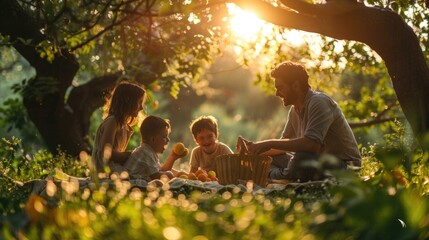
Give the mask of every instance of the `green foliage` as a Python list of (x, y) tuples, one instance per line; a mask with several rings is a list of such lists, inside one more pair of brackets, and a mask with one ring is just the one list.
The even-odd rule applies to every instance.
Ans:
[[(383, 142), (362, 148), (362, 153), (364, 161), (364, 165), (360, 173), (364, 179), (371, 180), (372, 184), (388, 189), (402, 188), (404, 186), (409, 186), (419, 195), (428, 195), (429, 191), (428, 179), (429, 171), (428, 165), (429, 159), (427, 148), (416, 146), (414, 140), (409, 133), (406, 132), (402, 124), (396, 123), (394, 132), (385, 135)], [(426, 144), (426, 141), (421, 142)]]
[[(73, 164), (65, 165), (67, 156), (55, 158), (41, 151), (33, 154), (23, 149), (20, 139), (3, 139), (0, 149), (2, 176), (0, 201), (3, 214), (0, 218), (2, 222), (1, 230), (4, 237), (12, 240), (17, 232), (29, 239), (48, 238), (75, 239), (114, 238), (139, 239), (143, 236), (158, 239), (229, 239), (233, 237), (239, 239), (381, 239), (427, 239), (429, 235), (429, 224), (427, 220), (429, 211), (428, 166), (428, 154), (424, 149), (409, 150), (403, 127), (398, 126), (392, 134), (386, 137), (386, 142), (363, 149), (364, 161), (359, 175), (348, 172), (333, 173), (338, 181), (336, 184), (323, 185), (319, 188), (309, 187), (300, 190), (288, 188), (280, 192), (275, 192), (265, 195), (240, 192), (238, 188), (219, 192), (201, 192), (195, 189), (170, 190), (149, 185), (145, 191), (137, 188), (130, 189), (130, 185), (112, 177), (112, 184), (92, 185), (80, 190), (69, 185), (77, 184), (72, 182), (65, 182), (54, 188), (52, 183), (46, 187), (57, 193), (52, 198), (59, 203), (56, 208), (51, 206), (41, 198), (31, 195), (31, 201), (37, 202), (34, 209), (27, 203), (24, 211), (22, 207), (28, 198), (30, 191), (29, 184), (17, 185), (13, 179), (25, 180), (44, 177), (46, 173), (53, 174), (53, 166), (66, 170), (68, 174), (77, 175), (82, 174), (85, 168), (75, 160)], [(413, 159), (411, 172), (406, 171), (406, 155)], [(30, 225), (23, 229), (23, 221)]]
[(46, 40), (44, 40), (37, 44), (36, 49), (37, 52), (39, 52), (40, 58), (45, 59), (50, 63), (52, 63), (55, 58), (55, 52), (50, 41)]
[(28, 142), (31, 142), (33, 145), (44, 146), (37, 131), (32, 122), (28, 119), (28, 115), (23, 105), (20, 96), (15, 98), (10, 98), (6, 99), (0, 107), (0, 131), (3, 137), (9, 137), (16, 136), (24, 139)]
[(72, 159), (68, 156), (62, 153), (57, 156), (54, 156), (45, 150), (41, 150), (33, 153), (31, 149), (24, 147), (20, 139), (13, 137), (10, 139), (3, 138), (0, 143), (0, 156), (1, 158), (0, 167), (2, 174), (16, 180), (24, 182), (35, 179), (42, 179), (49, 175), (53, 175), (56, 169), (63, 169), (64, 172), (74, 176), (85, 176), (87, 173), (87, 168), (86, 163), (81, 163), (76, 159)]
[(427, 213), (428, 204), (426, 198), (420, 196), (410, 189), (403, 189), (388, 191), (385, 189), (375, 188), (362, 183), (361, 185), (347, 185), (347, 188), (338, 188), (333, 190), (331, 194), (334, 194), (333, 201), (328, 204), (321, 205), (321, 212), (319, 216), (323, 220), (316, 228), (317, 234), (323, 239), (340, 239), (350, 236), (350, 232), (353, 232), (353, 238), (360, 239), (423, 239), (427, 236), (428, 232), (421, 229), (422, 221)]
[(8, 99), (4, 102), (2, 107), (0, 107), (0, 115), (2, 115), (2, 121), (0, 121), (0, 126), (4, 128), (8, 126), (7, 131), (9, 131), (13, 128), (19, 128), (19, 129), (23, 128), (26, 123), (28, 122), (27, 115), (26, 116), (24, 107), (19, 99), (14, 98), (12, 99)]
[(41, 150), (34, 153), (30, 148), (24, 147), (22, 141), (17, 138), (13, 137), (9, 139), (2, 138), (0, 142), (0, 210), (5, 213), (16, 211), (20, 208), (20, 204), (24, 203), (28, 197), (32, 185), (25, 183), (37, 179), (43, 179), (50, 175), (54, 175), (57, 169), (61, 169), (68, 174), (75, 176), (85, 176), (89, 173), (86, 163), (82, 163), (64, 154), (54, 156), (46, 150)]

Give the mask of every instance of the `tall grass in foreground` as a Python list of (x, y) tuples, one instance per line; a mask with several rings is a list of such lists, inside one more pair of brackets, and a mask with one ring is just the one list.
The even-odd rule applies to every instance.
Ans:
[(72, 186), (73, 182), (64, 183), (59, 187), (52, 183), (47, 184), (48, 199), (29, 194), (27, 185), (17, 185), (14, 179), (25, 182), (52, 174), (59, 168), (70, 175), (86, 176), (87, 172), (86, 164), (66, 156), (53, 156), (45, 151), (29, 152), (22, 147), (19, 139), (3, 139), (0, 148), (1, 165), (0, 198), (0, 232), (3, 239), (25, 238), (30, 239), (247, 239), (429, 239), (428, 158), (427, 152), (419, 148), (409, 151), (402, 147), (399, 140), (401, 136), (399, 131), (395, 136), (387, 136), (389, 144), (372, 146), (362, 150), (364, 157), (364, 165), (359, 174), (348, 172), (337, 173), (338, 184), (322, 186), (317, 188), (289, 189), (264, 195), (256, 195), (251, 192), (241, 192), (237, 189), (217, 192), (201, 192), (191, 188), (184, 187), (178, 191), (150, 186), (146, 189), (131, 188), (129, 183), (117, 180), (112, 184), (91, 185), (82, 190)]

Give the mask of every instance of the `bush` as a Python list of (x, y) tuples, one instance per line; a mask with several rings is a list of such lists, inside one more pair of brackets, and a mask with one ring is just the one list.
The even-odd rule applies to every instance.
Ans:
[(40, 150), (34, 153), (30, 152), (33, 150), (24, 148), (21, 140), (17, 138), (13, 137), (10, 139), (3, 138), (0, 142), (0, 210), (5, 214), (9, 212), (17, 211), (22, 203), (26, 201), (31, 190), (31, 183), (25, 184), (28, 182), (37, 179), (43, 179), (49, 175), (55, 175), (56, 171), (59, 169), (73, 176), (87, 176), (89, 171), (86, 163), (82, 163), (76, 159), (62, 153), (57, 156), (54, 156), (46, 150)]

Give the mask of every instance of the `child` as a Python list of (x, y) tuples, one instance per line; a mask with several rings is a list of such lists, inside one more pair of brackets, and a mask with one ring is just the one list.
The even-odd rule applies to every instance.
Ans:
[(141, 124), (140, 130), (142, 141), (141, 145), (134, 150), (129, 158), (125, 163), (125, 167), (129, 173), (131, 179), (139, 178), (149, 180), (160, 179), (161, 175), (165, 175), (170, 179), (184, 173), (180, 172), (172, 168), (175, 161), (184, 156), (180, 156), (171, 151), (163, 165), (161, 166), (158, 155), (164, 152), (169, 142), (170, 126), (169, 121), (155, 116), (147, 116)]
[(229, 147), (223, 143), (218, 141), (218, 130), (217, 121), (215, 117), (211, 116), (200, 116), (191, 123), (190, 128), (193, 135), (195, 141), (198, 146), (193, 149), (191, 153), (190, 162), (191, 167), (190, 172), (194, 173), (200, 168), (208, 172), (211, 170), (216, 171), (215, 158), (220, 155), (229, 154), (233, 153)]
[(145, 100), (145, 90), (141, 87), (132, 83), (124, 82), (117, 85), (113, 92), (112, 98), (108, 100), (104, 108), (104, 119), (98, 128), (95, 139), (94, 146), (92, 153), (92, 163), (94, 168), (93, 177), (108, 177), (106, 173), (106, 169), (109, 168), (111, 173), (116, 172), (120, 173), (123, 169), (123, 165), (130, 155), (130, 152), (125, 151), (130, 138), (133, 131), (131, 126), (135, 124), (140, 111), (142, 110)]

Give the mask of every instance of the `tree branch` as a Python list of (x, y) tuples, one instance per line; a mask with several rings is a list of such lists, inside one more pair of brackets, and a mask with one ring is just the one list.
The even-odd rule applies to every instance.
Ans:
[(387, 108), (386, 108), (378, 114), (377, 115), (375, 119), (381, 119), (383, 115), (384, 115), (390, 110), (394, 107), (399, 106), (399, 103), (396, 101), (394, 101), (394, 102), (387, 106)]
[(399, 119), (404, 120), (404, 118), (398, 117), (394, 117), (390, 118), (383, 118), (377, 119), (377, 118), (370, 120), (369, 121), (365, 120), (361, 122), (355, 122), (349, 123), (350, 127), (353, 128), (370, 127), (368, 126), (376, 125), (382, 123), (393, 121), (395, 121)]
[(88, 82), (72, 89), (68, 98), (67, 103), (70, 107), (70, 110), (74, 112), (88, 112), (91, 114), (98, 108), (104, 105), (104, 100), (107, 94), (109, 94), (116, 84), (123, 72), (117, 72), (115, 73), (99, 77), (95, 77)]
[[(83, 42), (70, 49), (70, 51), (74, 51), (84, 46), (95, 39), (96, 39), (102, 35), (106, 32), (110, 30), (124, 22), (128, 20), (130, 17), (131, 16), (127, 15), (118, 21), (116, 21), (116, 15), (115, 17), (112, 21), (112, 23), (96, 34), (87, 39)], [(135, 8), (136, 9), (138, 9), (141, 5), (143, 2), (139, 3)]]
[(330, 1), (323, 4), (314, 4), (301, 0), (280, 0), (286, 6), (301, 13), (316, 16), (322, 16), (320, 15), (331, 16), (345, 14), (349, 12), (354, 10), (357, 6), (356, 4), (361, 4), (356, 1), (345, 0), (341, 1)]

